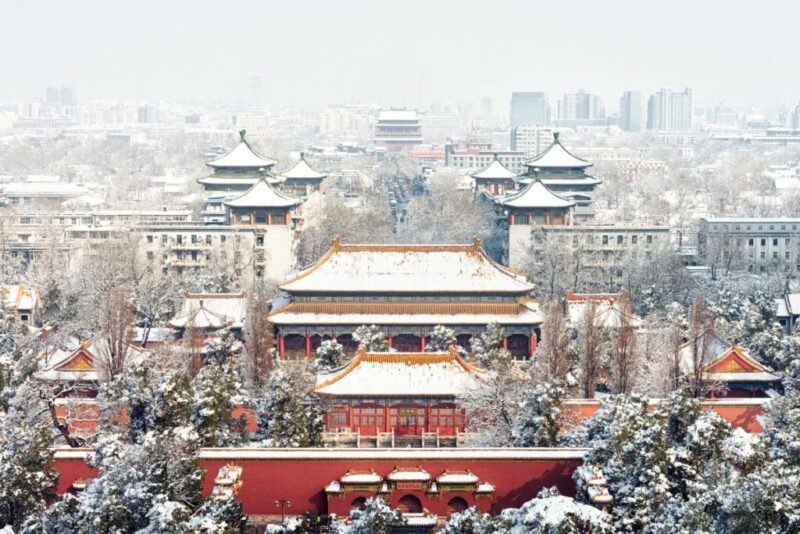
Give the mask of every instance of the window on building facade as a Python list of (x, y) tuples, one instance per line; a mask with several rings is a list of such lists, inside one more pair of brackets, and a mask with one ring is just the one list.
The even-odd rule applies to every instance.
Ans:
[(212, 236), (210, 235), (206, 235), (206, 244), (210, 245), (212, 242)]
[(652, 235), (647, 235), (646, 238), (646, 244), (651, 244), (652, 242)]
[(631, 235), (631, 243), (635, 245), (638, 241), (638, 237), (637, 235), (633, 235), (632, 237)]
[(766, 239), (762, 238), (760, 241), (760, 245), (763, 247), (766, 246)]
[(774, 246), (778, 246), (778, 239), (776, 238), (777, 239), (773, 239), (773, 241), (772, 245)]
[(624, 236), (620, 235), (618, 235), (617, 238), (617, 245), (622, 245), (624, 241)]
[(748, 241), (748, 246), (754, 246), (754, 240), (753, 238), (749, 238)]
[(602, 238), (602, 243), (603, 245), (607, 245), (608, 243), (608, 237), (607, 235), (603, 235)]

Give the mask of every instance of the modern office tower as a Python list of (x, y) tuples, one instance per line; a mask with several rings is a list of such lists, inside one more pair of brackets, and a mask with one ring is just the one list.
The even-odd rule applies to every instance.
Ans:
[(510, 124), (512, 128), (525, 125), (548, 125), (550, 122), (550, 108), (545, 95), (543, 92), (514, 92), (511, 99), (509, 116)]
[(639, 131), (643, 130), (645, 123), (644, 105), (641, 91), (625, 91), (620, 99), (619, 110), (619, 125), (622, 130), (629, 131)]
[(689, 87), (680, 93), (663, 87), (660, 91), (650, 96), (648, 103), (647, 128), (651, 130), (663, 130), (684, 131), (692, 129), (693, 108), (692, 103), (692, 91)]

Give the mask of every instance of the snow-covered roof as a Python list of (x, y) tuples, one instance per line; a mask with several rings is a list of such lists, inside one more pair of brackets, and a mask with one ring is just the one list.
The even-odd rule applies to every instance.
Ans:
[(275, 160), (268, 158), (257, 153), (249, 144), (245, 139), (246, 131), (241, 129), (239, 143), (230, 152), (219, 158), (206, 162), (206, 165), (215, 168), (233, 168), (258, 170), (260, 168), (269, 168), (277, 163)]
[(476, 386), (478, 377), (485, 372), (463, 361), (454, 350), (450, 353), (369, 353), (361, 352), (345, 367), (336, 371), (318, 376), (315, 392), (322, 395), (337, 396), (442, 396), (455, 397)]
[(402, 324), (415, 325), (483, 325), (496, 322), (502, 325), (529, 325), (542, 323), (542, 318), (536, 303), (528, 298), (523, 297), (514, 302), (394, 302), (390, 301), (380, 302), (347, 301), (335, 302), (327, 301), (319, 302), (297, 301), (276, 309), (270, 313), (270, 321), (277, 325), (302, 324), (339, 325), (360, 325), (364, 324), (387, 325), (398, 325)]
[(528, 167), (544, 169), (564, 168), (581, 169), (589, 167), (593, 164), (570, 153), (559, 141), (559, 132), (553, 132), (554, 139), (552, 144), (540, 154), (525, 162)]
[(249, 178), (223, 175), (222, 176), (212, 175), (213, 176), (204, 177), (197, 180), (198, 183), (205, 185), (253, 185), (262, 179), (257, 177), (247, 177)]
[(87, 189), (79, 185), (65, 182), (11, 182), (4, 184), (0, 184), (0, 193), (5, 196), (16, 197), (76, 197), (87, 193)]
[(349, 471), (339, 479), (341, 484), (376, 484), (382, 482), (383, 478), (374, 471)]
[(414, 468), (396, 468), (385, 477), (390, 481), (396, 481), (409, 482), (414, 481), (423, 482), (428, 481), (432, 478), (429, 472), (419, 467)]
[(520, 191), (507, 196), (498, 201), (501, 205), (517, 208), (567, 208), (575, 206), (575, 202), (567, 199), (552, 192), (540, 180), (535, 180)]
[(287, 179), (324, 179), (327, 175), (314, 170), (307, 162), (303, 154), (301, 153), (300, 160), (290, 169), (280, 174), (280, 177)]
[(791, 316), (788, 305), (788, 299), (784, 298), (776, 298), (774, 300), (776, 308), (776, 316), (780, 318), (786, 318)]
[(271, 186), (265, 179), (261, 179), (254, 184), (250, 189), (238, 196), (223, 203), (227, 206), (236, 208), (240, 207), (261, 208), (280, 207), (282, 208), (295, 206), (301, 203), (301, 200), (290, 196), (278, 191)]
[(240, 293), (198, 294), (185, 293), (181, 313), (170, 321), (170, 325), (176, 328), (218, 329), (223, 327), (242, 328), (244, 323), (247, 306), (247, 295), (245, 291)]
[(475, 489), (475, 493), (492, 493), (495, 491), (495, 487), (491, 484), (485, 482), (481, 482), (483, 483), (478, 484)]
[(438, 522), (438, 518), (435, 514), (427, 513), (402, 513), (403, 522), (403, 526), (408, 527), (432, 527), (436, 526)]
[(378, 117), (378, 121), (383, 122), (406, 121), (417, 121), (418, 119), (417, 111), (413, 109), (412, 110), (402, 109), (392, 109), (388, 110), (380, 110)]
[[(103, 359), (109, 352), (108, 339), (109, 338), (99, 335), (79, 343), (77, 347), (73, 346), (58, 349), (53, 352), (45, 352), (39, 356), (39, 364), (42, 369), (35, 374), (37, 379), (51, 381), (73, 381), (94, 382), (100, 379), (96, 362)], [(149, 353), (142, 348), (126, 343), (128, 354), (128, 358), (132, 361), (142, 361)]]
[(438, 476), (436, 480), (439, 484), (476, 484), (479, 482), (479, 478), (473, 473), (469, 471), (446, 471)]
[(568, 318), (570, 325), (577, 328), (582, 324), (585, 312), (594, 305), (595, 324), (600, 327), (607, 328), (620, 328), (622, 321), (626, 316), (630, 325), (638, 328), (642, 323), (641, 319), (630, 311), (628, 293), (624, 291), (620, 293), (586, 294), (578, 294), (568, 290), (566, 297)]
[(6, 285), (0, 286), (0, 295), (2, 296), (5, 307), (19, 311), (31, 311), (39, 305), (40, 299), (39, 292), (35, 289), (28, 289), (22, 284)]
[(493, 161), (484, 169), (472, 175), (473, 178), (478, 179), (500, 179), (504, 180), (517, 178), (517, 174), (511, 171), (507, 168), (495, 157)]
[(790, 293), (785, 296), (786, 303), (789, 311), (792, 315), (800, 315), (800, 293)]
[[(755, 360), (740, 346), (727, 344), (715, 336), (710, 342), (707, 352), (707, 362), (704, 362), (702, 369), (704, 379), (709, 381), (726, 383), (745, 382), (758, 382), (767, 383), (780, 381), (781, 377), (766, 366)], [(692, 373), (692, 353), (694, 344), (690, 341), (681, 346), (679, 354), (681, 359), (681, 368), (688, 374)], [(702, 347), (702, 337), (697, 344), (698, 349)]]
[(441, 293), (446, 292), (469, 293), (503, 293), (524, 294), (535, 288), (523, 276), (495, 262), (486, 254), (479, 239), (470, 245), (344, 245), (336, 237), (331, 248), (313, 265), (281, 284), (280, 289), (290, 292), (384, 293)]

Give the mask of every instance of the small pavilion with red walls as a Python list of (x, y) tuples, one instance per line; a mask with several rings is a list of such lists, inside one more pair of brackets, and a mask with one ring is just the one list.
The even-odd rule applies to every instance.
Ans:
[(517, 359), (526, 359), (535, 353), (542, 319), (537, 303), (529, 296), (535, 287), (518, 273), (493, 261), (484, 250), (480, 238), (467, 245), (356, 245), (344, 244), (336, 237), (331, 247), (315, 264), (279, 285), (288, 297), (275, 302), (268, 318), (275, 327), (279, 356), (286, 359), (309, 359), (324, 340), (335, 338), (351, 355), (358, 347), (351, 335), (361, 325), (376, 325), (387, 335), (392, 348), (402, 352), (423, 352), (428, 341), (427, 337), (436, 325), (443, 325), (456, 331), (459, 345), (468, 349), (470, 338), (481, 334), (489, 323), (496, 322), (506, 330), (505, 346)]
[(449, 353), (373, 353), (359, 352), (353, 360), (343, 368), (318, 377), (315, 393), (323, 399), (327, 432), (358, 434), (357, 445), (363, 445), (374, 440), (379, 444), (398, 447), (402, 443), (433, 446), (456, 445), (459, 438), (465, 440), (466, 412), (456, 402), (457, 397), (476, 385), (485, 372), (463, 360), (454, 349)]

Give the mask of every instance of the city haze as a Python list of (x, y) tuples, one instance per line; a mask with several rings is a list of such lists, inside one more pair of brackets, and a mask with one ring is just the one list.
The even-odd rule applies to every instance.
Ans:
[(723, 100), (736, 104), (771, 105), (794, 102), (800, 81), (794, 39), (800, 6), (797, 2), (730, 3), (677, 1), (659, 5), (632, 1), (598, 2), (406, 2), (396, 4), (373, 2), (157, 2), (147, 0), (133, 4), (114, 2), (7, 2), (0, 20), (0, 69), (4, 72), (0, 101), (38, 97), (48, 85), (71, 85), (81, 100), (109, 98), (238, 99), (247, 93), (247, 75), (261, 74), (266, 101), (318, 109), (329, 102), (372, 101), (385, 105), (423, 106), (435, 102), (493, 97), (496, 102), (506, 102), (511, 90), (541, 90), (553, 99), (564, 92), (584, 88), (602, 95), (613, 109), (622, 91), (633, 88), (651, 92), (662, 86), (694, 88), (697, 103), (711, 105)]

